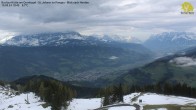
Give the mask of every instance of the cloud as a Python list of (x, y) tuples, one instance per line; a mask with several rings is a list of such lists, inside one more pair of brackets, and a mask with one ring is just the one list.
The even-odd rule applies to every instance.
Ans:
[[(91, 4), (83, 5), (85, 4), (72, 5), (68, 4), (62, 5), (32, 5), (28, 7), (1, 7), (0, 14), (0, 30), (3, 31), (5, 30), (10, 32), (19, 33), (27, 33), (50, 32), (60, 32), (70, 30), (78, 31), (84, 34), (114, 34), (126, 36), (132, 36), (137, 37), (140, 39), (144, 39), (148, 38), (150, 34), (158, 33), (164, 31), (193, 31), (196, 24), (196, 15), (180, 15), (182, 1), (176, 0), (169, 1), (147, 0), (98, 0), (84, 0), (89, 2)], [(195, 3), (196, 4), (195, 0), (189, 0), (195, 7)]]
[(196, 58), (186, 57), (178, 57), (170, 61), (170, 63), (173, 63), (179, 66), (196, 66)]

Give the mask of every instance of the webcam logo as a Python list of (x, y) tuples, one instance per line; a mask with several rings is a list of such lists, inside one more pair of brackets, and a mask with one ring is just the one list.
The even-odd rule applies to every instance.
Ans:
[(194, 7), (191, 3), (187, 2), (184, 2), (181, 6), (183, 7), (181, 8), (182, 10), (181, 14), (194, 14)]

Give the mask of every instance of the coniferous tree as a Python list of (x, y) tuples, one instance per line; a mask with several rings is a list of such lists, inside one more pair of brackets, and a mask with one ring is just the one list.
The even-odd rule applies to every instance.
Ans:
[(74, 96), (75, 98), (76, 91), (74, 91), (70, 88), (59, 82), (54, 80), (46, 80), (34, 79), (32, 80), (31, 80), (23, 86), (24, 93), (25, 92), (35, 92), (35, 94), (40, 96), (42, 100), (43, 100), (49, 104), (51, 105), (53, 110), (60, 110), (63, 105), (65, 109), (67, 105), (67, 101), (71, 100)]
[(39, 89), (39, 95), (40, 95), (42, 100), (45, 100), (45, 88), (44, 90), (45, 86), (44, 88), (44, 82), (41, 82)]
[(122, 84), (119, 84), (118, 92), (119, 102), (123, 102), (123, 91)]
[(109, 94), (107, 93), (105, 93), (104, 98), (103, 105), (105, 106), (110, 104), (109, 101)]

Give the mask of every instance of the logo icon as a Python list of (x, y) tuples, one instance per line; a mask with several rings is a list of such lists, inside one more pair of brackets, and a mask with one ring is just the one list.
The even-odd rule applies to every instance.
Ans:
[(184, 10), (180, 13), (183, 14), (194, 14), (194, 7), (191, 3), (187, 2), (184, 2), (181, 6), (183, 7), (180, 9)]

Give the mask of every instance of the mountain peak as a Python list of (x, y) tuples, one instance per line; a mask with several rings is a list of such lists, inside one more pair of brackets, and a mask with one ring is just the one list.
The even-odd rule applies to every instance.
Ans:
[(103, 40), (104, 41), (114, 41), (121, 42), (132, 43), (136, 43), (140, 44), (142, 42), (140, 40), (136, 38), (131, 36), (127, 36), (113, 35), (108, 35), (104, 34), (106, 35), (91, 35), (93, 36)]
[(8, 39), (2, 43), (3, 45), (20, 46), (38, 46), (53, 45), (57, 46), (58, 45), (62, 45), (68, 43), (67, 39), (68, 41), (69, 39), (76, 40), (85, 40), (86, 38), (86, 36), (84, 36), (76, 32), (57, 32), (55, 33), (43, 33), (27, 35), (18, 35), (13, 37), (9, 39)]
[(0, 37), (0, 44), (2, 44), (6, 42), (8, 40), (14, 37), (14, 34), (12, 33), (4, 33), (2, 34), (1, 32)]
[(160, 41), (166, 39), (167, 39), (171, 41), (178, 40), (179, 39), (192, 40), (196, 40), (196, 34), (188, 32), (163, 32), (163, 33), (152, 35), (150, 39), (159, 39)]
[(69, 32), (64, 32), (46, 33), (33, 34), (25, 35), (18, 35), (13, 37), (13, 36), (8, 39), (5, 39), (1, 44), (1, 45), (10, 46), (58, 46), (71, 44), (72, 45), (79, 45), (77, 44), (84, 45), (97, 45), (97, 43), (106, 44), (104, 43), (115, 42), (133, 43), (141, 43), (137, 38), (131, 37), (124, 37), (116, 35), (102, 35), (104, 36), (94, 35), (89, 36), (81, 35), (80, 33), (72, 31), (67, 31)]
[(144, 42), (144, 45), (152, 50), (156, 51), (157, 52), (162, 54), (166, 54), (176, 52), (180, 50), (181, 50), (191, 47), (196, 46), (196, 34), (187, 32), (164, 32), (159, 34), (153, 35), (149, 38), (149, 39)]

